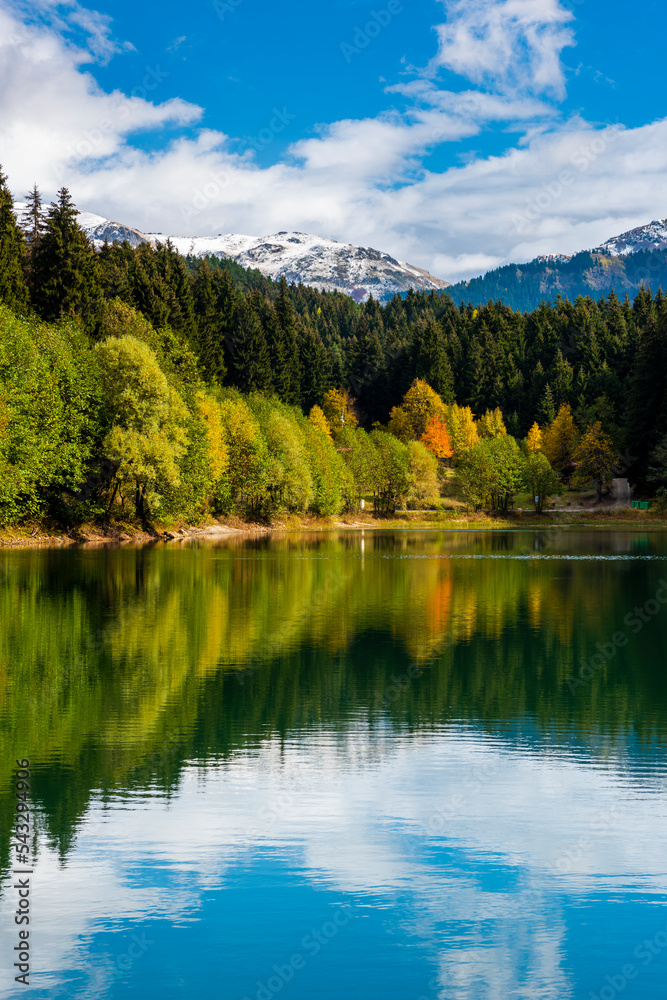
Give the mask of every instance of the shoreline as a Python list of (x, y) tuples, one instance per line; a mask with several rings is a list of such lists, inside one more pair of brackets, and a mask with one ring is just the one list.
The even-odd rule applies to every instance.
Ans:
[(667, 518), (647, 515), (643, 512), (631, 517), (612, 516), (604, 510), (577, 512), (564, 523), (562, 517), (551, 513), (540, 515), (518, 513), (493, 519), (487, 516), (444, 517), (438, 513), (433, 517), (425, 517), (426, 512), (415, 511), (413, 515), (383, 519), (353, 516), (325, 519), (292, 517), (267, 523), (244, 522), (234, 519), (229, 523), (216, 523), (201, 525), (157, 526), (152, 532), (132, 526), (105, 526), (85, 525), (68, 533), (55, 531), (45, 527), (34, 529), (7, 528), (0, 531), (0, 549), (34, 549), (116, 547), (166, 544), (199, 539), (210, 540), (284, 533), (340, 531), (410, 530), (457, 531), (558, 530), (589, 529), (667, 531)]

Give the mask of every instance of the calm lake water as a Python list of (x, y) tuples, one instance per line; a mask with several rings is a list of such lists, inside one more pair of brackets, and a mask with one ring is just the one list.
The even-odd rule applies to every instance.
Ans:
[(31, 997), (244, 1000), (455, 1000), (664, 998), (667, 978), (667, 671), (667, 534), (639, 532), (379, 532), (295, 535), (143, 549), (0, 552), (0, 861), (3, 877), (1, 975), (6, 997), (28, 995), (14, 980), (13, 777), (16, 758), (31, 758), (35, 830), (31, 884)]

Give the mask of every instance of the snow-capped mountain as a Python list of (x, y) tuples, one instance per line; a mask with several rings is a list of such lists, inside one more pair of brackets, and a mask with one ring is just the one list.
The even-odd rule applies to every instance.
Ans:
[[(384, 300), (409, 289), (438, 290), (448, 287), (449, 283), (420, 268), (398, 260), (386, 253), (371, 248), (357, 246), (298, 232), (282, 232), (264, 237), (256, 237), (232, 234), (221, 234), (215, 237), (169, 237), (180, 254), (198, 257), (211, 256), (231, 258), (245, 268), (254, 268), (274, 280), (284, 276), (288, 282), (302, 283), (323, 290), (340, 290), (362, 301), (371, 293), (375, 299)], [(151, 241), (164, 241), (168, 237), (158, 233), (146, 234)]]
[(638, 227), (619, 236), (613, 237), (591, 252), (606, 253), (615, 256), (624, 256), (641, 251), (663, 250), (667, 248), (667, 219), (653, 221), (646, 225)]
[[(104, 244), (106, 239), (109, 243), (128, 241), (133, 247), (148, 241), (148, 238), (138, 230), (112, 221), (92, 213), (82, 212), (78, 215), (77, 221), (86, 232), (92, 244), (99, 250)], [(26, 203), (14, 202), (14, 209), (18, 219), (21, 223), (27, 209)]]
[[(281, 232), (264, 238), (234, 234), (223, 234), (213, 237), (185, 237), (156, 233), (148, 233), (88, 212), (80, 212), (77, 222), (86, 232), (92, 244), (99, 250), (106, 241), (112, 243), (127, 240), (133, 247), (145, 242), (155, 243), (170, 240), (179, 253), (197, 257), (212, 256), (231, 259), (246, 268), (254, 268), (273, 280), (284, 276), (288, 282), (302, 283), (322, 290), (340, 290), (361, 302), (371, 295), (382, 302), (410, 289), (432, 291), (447, 288), (450, 284), (420, 268), (398, 260), (383, 252), (297, 232)], [(15, 203), (15, 210), (20, 220), (26, 212), (26, 203)]]

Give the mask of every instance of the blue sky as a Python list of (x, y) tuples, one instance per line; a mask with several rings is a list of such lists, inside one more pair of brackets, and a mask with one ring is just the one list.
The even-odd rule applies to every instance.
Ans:
[(80, 207), (148, 230), (195, 236), (229, 231), (260, 235), (291, 228), (378, 247), (452, 280), (539, 253), (583, 249), (636, 225), (667, 215), (667, 96), (659, 44), (667, 26), (667, 9), (662, 1), (629, 7), (618, 0), (349, 0), (321, 4), (297, 0), (282, 5), (259, 0), (201, 0), (192, 4), (103, 2), (87, 7), (77, 2), (6, 0), (0, 3), (0, 157), (17, 198), (36, 180), (48, 196), (67, 183)]

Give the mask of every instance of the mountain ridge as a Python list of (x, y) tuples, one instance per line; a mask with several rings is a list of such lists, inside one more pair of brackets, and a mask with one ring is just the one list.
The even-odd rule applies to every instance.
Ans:
[[(232, 260), (248, 269), (257, 269), (266, 277), (277, 280), (284, 276), (289, 283), (302, 283), (323, 291), (340, 291), (363, 303), (371, 295), (381, 302), (412, 289), (428, 291), (443, 291), (450, 283), (431, 274), (426, 270), (397, 259), (382, 251), (294, 231), (284, 231), (261, 237), (223, 233), (216, 236), (177, 236), (155, 232), (149, 233), (89, 212), (80, 212), (77, 220), (96, 249), (101, 249), (105, 242), (120, 242), (127, 240), (133, 247), (145, 243), (170, 242), (182, 256), (204, 257), (211, 256)], [(20, 218), (26, 213), (26, 203), (15, 203), (15, 210)]]

